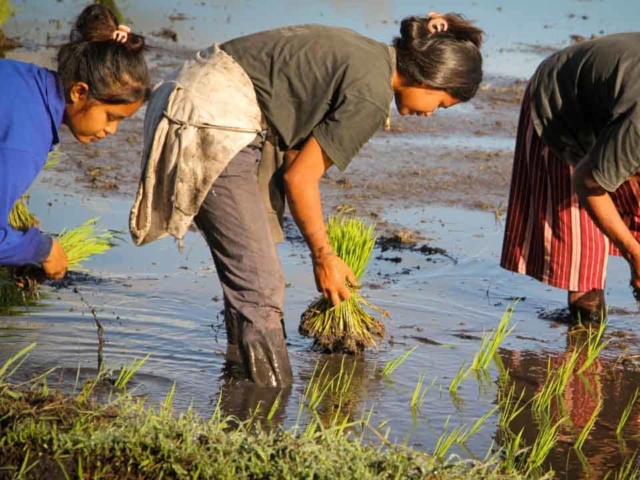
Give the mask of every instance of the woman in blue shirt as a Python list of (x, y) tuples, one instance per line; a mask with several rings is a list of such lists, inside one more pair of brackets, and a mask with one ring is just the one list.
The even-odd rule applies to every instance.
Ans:
[(48, 278), (59, 279), (66, 273), (67, 261), (66, 254), (58, 242), (35, 228), (23, 232), (15, 230), (8, 224), (8, 218), (14, 204), (25, 192), (44, 166), (49, 152), (59, 141), (57, 130), (64, 123), (79, 142), (86, 143), (96, 141), (116, 132), (119, 122), (135, 113), (147, 98), (150, 80), (144, 56), (145, 42), (144, 37), (131, 33), (128, 27), (119, 24), (111, 11), (103, 5), (90, 5), (80, 14), (71, 33), (69, 42), (61, 47), (58, 53), (58, 71), (54, 72), (32, 64), (9, 60), (0, 60), (0, 77), (2, 81), (0, 92), (0, 266), (14, 266), (40, 264)]

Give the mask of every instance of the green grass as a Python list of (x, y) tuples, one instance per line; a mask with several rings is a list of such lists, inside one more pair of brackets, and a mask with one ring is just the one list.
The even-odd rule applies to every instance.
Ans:
[(490, 364), (504, 340), (514, 329), (516, 325), (510, 326), (510, 322), (514, 312), (513, 307), (509, 307), (502, 317), (496, 329), (489, 333), (485, 333), (483, 336), (480, 349), (474, 358), (470, 369), (477, 371), (487, 370)]
[(416, 345), (400, 356), (387, 362), (383, 368), (382, 373), (383, 377), (390, 377), (408, 358), (417, 348), (417, 345)]
[[(31, 345), (8, 361), (0, 370), (0, 445), (3, 455), (0, 477), (33, 478), (203, 478), (292, 479), (303, 478), (326, 479), (385, 479), (392, 478), (415, 479), (435, 478), (448, 479), (518, 479), (522, 476), (501, 474), (495, 464), (443, 461), (444, 456), (463, 430), (463, 426), (444, 432), (433, 456), (391, 442), (370, 425), (373, 410), (364, 411), (359, 419), (346, 421), (335, 417), (327, 424), (318, 424), (300, 434), (278, 428), (266, 428), (254, 417), (245, 422), (221, 414), (219, 401), (210, 418), (204, 419), (190, 410), (180, 415), (171, 409), (175, 392), (174, 384), (162, 404), (156, 405), (117, 389), (107, 404), (98, 403), (91, 394), (99, 378), (83, 385), (79, 394), (63, 395), (46, 387), (46, 376), (20, 387), (6, 381), (35, 345)], [(352, 375), (345, 367), (333, 377), (320, 368), (303, 402), (304, 408), (317, 409), (324, 394), (347, 395)], [(374, 435), (379, 441), (376, 445), (365, 439), (365, 433)]]
[(624, 428), (628, 420), (632, 410), (635, 406), (640, 392), (640, 389), (636, 389), (632, 398), (630, 402), (626, 406), (622, 414), (618, 424), (616, 428), (616, 435), (620, 438), (622, 434)]
[[(0, 370), (0, 450), (7, 453), (9, 470), (0, 470), (0, 476), (38, 478), (53, 470), (62, 478), (161, 478), (386, 478), (464, 479), (553, 478), (549, 468), (549, 453), (558, 448), (572, 451), (588, 471), (589, 461), (582, 451), (589, 451), (590, 434), (604, 405), (601, 401), (571, 447), (557, 441), (561, 433), (566, 437), (569, 421), (562, 395), (572, 375), (578, 375), (578, 359), (588, 358), (588, 347), (574, 347), (565, 356), (564, 362), (558, 366), (549, 361), (545, 383), (529, 401), (525, 400), (525, 389), (518, 389), (503, 363), (499, 368), (496, 405), (470, 425), (462, 424), (450, 429), (451, 418), (447, 419), (432, 448), (427, 451), (416, 451), (409, 447), (409, 437), (401, 444), (392, 444), (389, 422), (384, 420), (373, 427), (375, 406), (364, 406), (353, 357), (343, 356), (338, 372), (331, 371), (329, 362), (318, 364), (299, 401), (298, 416), (294, 427), (286, 431), (272, 422), (283, 398), (281, 394), (271, 407), (258, 415), (261, 403), (246, 421), (223, 416), (220, 398), (210, 418), (203, 419), (190, 410), (180, 415), (171, 410), (177, 387), (174, 383), (162, 402), (152, 404), (127, 392), (126, 385), (146, 360), (135, 361), (119, 370), (122, 378), (106, 404), (94, 402), (96, 387), (113, 378), (113, 372), (104, 371), (66, 397), (56, 392), (47, 383), (47, 373), (23, 385), (12, 385), (7, 381), (20, 366), (33, 346), (29, 346), (9, 360)], [(488, 424), (497, 424), (500, 446), (493, 444), (484, 461), (455, 461), (452, 451), (455, 446), (475, 458), (469, 443)], [(418, 411), (436, 380), (426, 387), (426, 375), (421, 375), (407, 406), (407, 417)], [(512, 433), (511, 427), (526, 409), (531, 409), (532, 420), (526, 430), (535, 429), (535, 438), (525, 435), (525, 428)], [(638, 474), (634, 454), (610, 478), (629, 479)], [(637, 391), (620, 419), (617, 432), (621, 434), (639, 395)], [(413, 349), (389, 363), (397, 370)], [(380, 372), (375, 372), (373, 378), (380, 381)], [(464, 365), (459, 372), (469, 372)]]

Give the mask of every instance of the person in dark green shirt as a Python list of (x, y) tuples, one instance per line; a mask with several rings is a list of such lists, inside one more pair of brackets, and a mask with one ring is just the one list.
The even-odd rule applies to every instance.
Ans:
[[(253, 34), (223, 43), (218, 48), (241, 66), (253, 85), (266, 132), (266, 140), (261, 136), (233, 157), (217, 179), (195, 215), (195, 222), (210, 246), (224, 293), (228, 344), (237, 344), (249, 379), (263, 385), (288, 385), (292, 380), (283, 327), (284, 280), (267, 211), (276, 198), (279, 184), (284, 192), (292, 215), (310, 250), (318, 290), (336, 305), (350, 297), (349, 284), (357, 284), (352, 271), (331, 249), (325, 229), (318, 181), (333, 164), (343, 171), (363, 145), (386, 123), (394, 97), (399, 114), (429, 116), (437, 110), (470, 100), (476, 93), (482, 78), (482, 58), (480, 49), (484, 33), (457, 14), (434, 14), (424, 17), (408, 17), (401, 22), (400, 33), (391, 46), (371, 39), (347, 29), (316, 25), (292, 26)], [(282, 162), (264, 174), (265, 150), (282, 152)], [(271, 186), (266, 203), (258, 184), (258, 176)], [(149, 109), (157, 111), (152, 97)], [(207, 72), (198, 77), (205, 82)]]
[(640, 33), (622, 33), (602, 37), (565, 48), (543, 61), (534, 74), (524, 96), (517, 139), (513, 174), (501, 263), (505, 269), (531, 276), (545, 283), (568, 291), (568, 302), (573, 321), (600, 321), (606, 313), (604, 295), (607, 260), (610, 254), (623, 256), (631, 267), (631, 285), (636, 293), (640, 290), (640, 186), (636, 177), (640, 169)]

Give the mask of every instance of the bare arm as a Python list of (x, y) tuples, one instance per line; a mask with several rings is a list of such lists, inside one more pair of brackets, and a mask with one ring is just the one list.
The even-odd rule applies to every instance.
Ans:
[(630, 264), (632, 277), (631, 284), (635, 289), (640, 288), (640, 244), (625, 224), (615, 206), (608, 192), (598, 184), (592, 173), (591, 167), (585, 157), (575, 168), (572, 179), (573, 186), (582, 204), (598, 227), (615, 245)]
[(288, 202), (291, 213), (311, 252), (317, 288), (328, 299), (335, 305), (349, 298), (351, 294), (346, 285), (346, 281), (355, 286), (356, 282), (354, 274), (344, 262), (333, 252), (327, 236), (323, 216), (319, 183), (325, 171), (333, 164), (315, 138), (311, 135), (300, 152), (292, 151), (286, 153), (284, 182)]

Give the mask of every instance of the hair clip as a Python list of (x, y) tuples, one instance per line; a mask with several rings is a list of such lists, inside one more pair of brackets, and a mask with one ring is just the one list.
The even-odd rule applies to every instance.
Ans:
[(129, 27), (125, 25), (119, 25), (112, 35), (113, 40), (120, 43), (126, 43), (128, 39), (129, 35), (131, 31), (130, 27)]
[(448, 24), (444, 17), (444, 15), (437, 12), (430, 12), (428, 15), (429, 21), (428, 19), (427, 28), (430, 34), (447, 31), (448, 27)]

